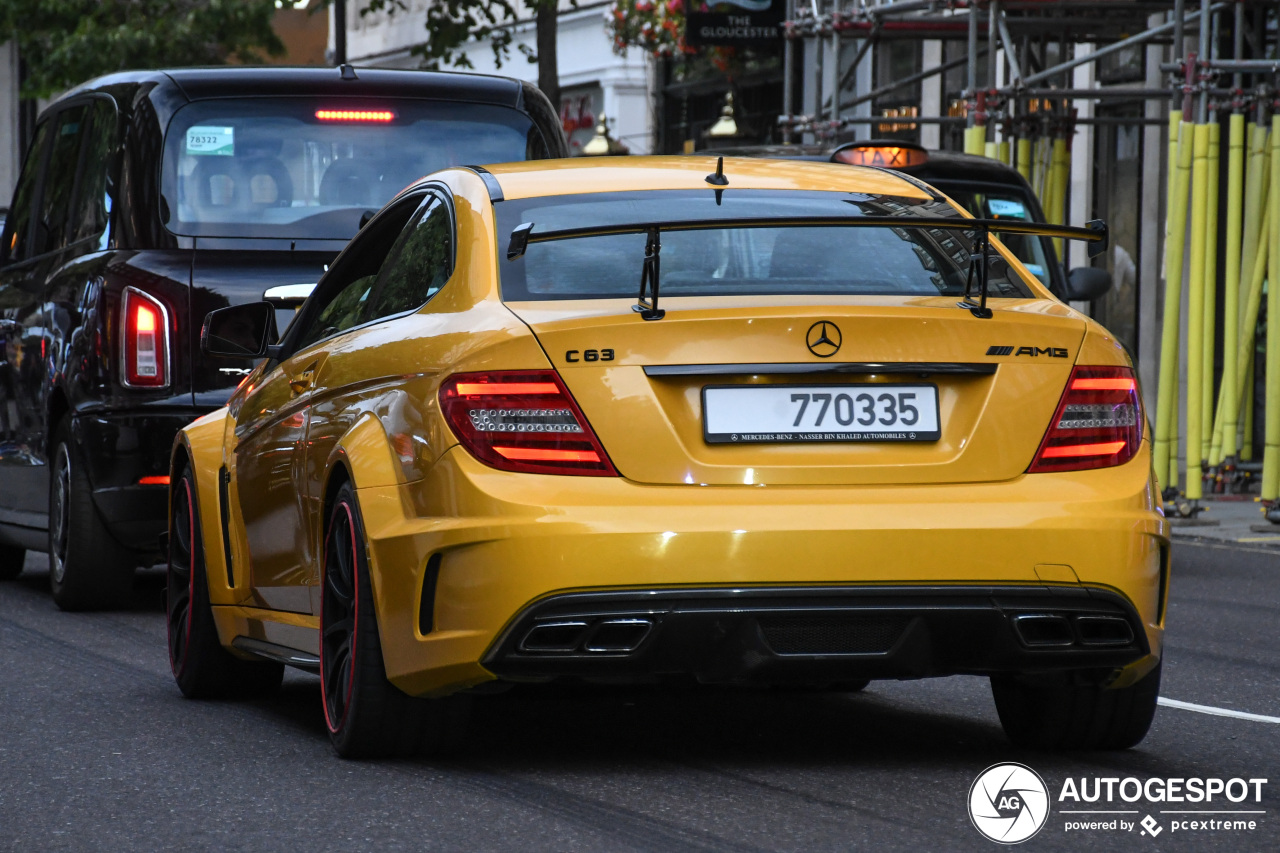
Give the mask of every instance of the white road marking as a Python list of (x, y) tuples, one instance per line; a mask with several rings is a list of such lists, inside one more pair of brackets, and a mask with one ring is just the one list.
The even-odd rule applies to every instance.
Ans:
[(1210, 715), (1228, 717), (1266, 723), (1280, 724), (1280, 717), (1257, 714), (1197, 704), (1159, 697), (1158, 704), (1162, 706), (1197, 712)]

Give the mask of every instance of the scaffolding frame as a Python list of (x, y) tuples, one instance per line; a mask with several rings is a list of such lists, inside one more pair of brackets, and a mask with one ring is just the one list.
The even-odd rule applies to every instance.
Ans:
[[(1066, 224), (1071, 142), (1078, 127), (1124, 124), (1168, 127), (1164, 287), (1153, 464), (1177, 513), (1195, 515), (1205, 491), (1244, 490), (1260, 472), (1266, 518), (1280, 525), (1280, 97), (1280, 4), (1273, 0), (1133, 0), (788, 0), (784, 54), (784, 109), (777, 123), (784, 141), (832, 141), (843, 131), (864, 126), (964, 126), (964, 152), (999, 159), (1019, 169), (1036, 191), (1051, 223)], [(947, 51), (933, 47), (930, 67), (874, 86), (874, 69), (861, 67), (879, 46), (899, 39), (964, 44), (963, 55), (943, 61)], [(903, 89), (964, 68), (964, 83), (958, 102), (948, 103), (944, 86), (934, 114), (869, 116), (877, 101)], [(1143, 85), (1077, 85), (1076, 71), (1129, 49), (1161, 47), (1164, 62), (1145, 49)], [(1251, 459), (1252, 375), (1265, 369), (1265, 448), (1261, 465)], [(1148, 104), (1141, 117), (1094, 116), (1094, 105), (1138, 101)], [(804, 114), (796, 109), (795, 86), (801, 48), (812, 75)], [(1264, 289), (1268, 321), (1265, 366), (1253, 358)], [(851, 65), (841, 74), (842, 47), (849, 38), (859, 42)], [(1186, 491), (1179, 489), (1179, 446), (1185, 446)], [(1240, 418), (1246, 419), (1241, 444), (1236, 442)], [(1226, 212), (1226, 230), (1218, 224), (1219, 211)]]

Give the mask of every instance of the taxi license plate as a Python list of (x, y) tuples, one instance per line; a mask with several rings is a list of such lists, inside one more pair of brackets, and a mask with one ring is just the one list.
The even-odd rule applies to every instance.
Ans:
[(708, 386), (703, 388), (704, 438), (709, 443), (879, 442), (937, 441), (941, 436), (937, 386), (926, 384), (837, 385), (762, 385)]

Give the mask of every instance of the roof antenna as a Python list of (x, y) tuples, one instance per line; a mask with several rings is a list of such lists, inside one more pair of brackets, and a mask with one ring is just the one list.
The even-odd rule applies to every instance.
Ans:
[(723, 155), (718, 160), (716, 172), (706, 176), (705, 180), (709, 184), (720, 187), (727, 186), (729, 182), (723, 171)]
[(348, 63), (342, 63), (339, 68), (340, 68), (341, 80), (354, 80), (358, 79), (354, 67)]

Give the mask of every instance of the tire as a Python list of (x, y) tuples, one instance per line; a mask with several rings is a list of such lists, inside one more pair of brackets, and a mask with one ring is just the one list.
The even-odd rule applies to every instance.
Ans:
[(431, 754), (457, 750), (464, 734), (468, 706), (464, 697), (418, 699), (408, 696), (388, 681), (384, 666), (375, 605), (369, 577), (366, 538), (354, 491), (349, 483), (342, 486), (334, 500), (325, 539), (320, 647), (321, 695), (325, 721), (333, 747), (341, 757), (350, 759)]
[(5, 544), (0, 544), (0, 581), (7, 581), (16, 579), (23, 570), (26, 551), (22, 548)]
[(1070, 675), (1053, 683), (1024, 680), (1016, 676), (992, 677), (991, 682), (993, 695), (1001, 723), (1009, 739), (1019, 747), (1050, 750), (1121, 750), (1137, 745), (1147, 735), (1157, 706), (1162, 664), (1158, 664), (1151, 672), (1130, 687), (1106, 689), (1096, 685), (1072, 683)]
[(210, 605), (194, 477), (187, 469), (171, 491), (166, 600), (167, 635), (171, 669), (180, 690), (187, 698), (250, 698), (270, 695), (279, 689), (283, 676), (283, 664), (269, 662), (246, 661), (232, 655), (220, 644)]
[(94, 504), (90, 483), (72, 440), (70, 417), (65, 417), (56, 429), (50, 472), (49, 507), (49, 558), (51, 591), (58, 606), (65, 611), (108, 609), (124, 605), (130, 597), (138, 556), (118, 543), (103, 523)]

